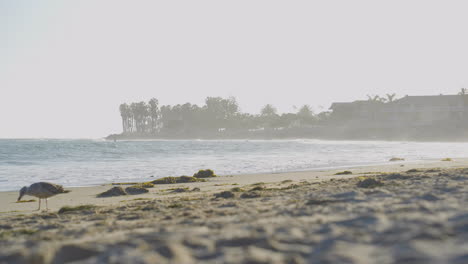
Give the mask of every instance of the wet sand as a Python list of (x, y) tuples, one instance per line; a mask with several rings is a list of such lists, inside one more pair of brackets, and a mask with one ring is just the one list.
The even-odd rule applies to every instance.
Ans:
[[(84, 263), (468, 263), (468, 159), (459, 159), (448, 162), (425, 162), (363, 167), (321, 171), (211, 177), (207, 182), (157, 185), (146, 194), (121, 196), (108, 198), (96, 198), (96, 194), (109, 189), (109, 185), (78, 188), (71, 188), (72, 192), (49, 199), (49, 212), (36, 212), (37, 202), (15, 204), (19, 192), (0, 192), (0, 263), (64, 263), (68, 261), (80, 261)], [(57, 213), (61, 207), (87, 205), (68, 212)], [(347, 175), (334, 175), (345, 170), (352, 171)], [(189, 191), (174, 192), (174, 187)]]

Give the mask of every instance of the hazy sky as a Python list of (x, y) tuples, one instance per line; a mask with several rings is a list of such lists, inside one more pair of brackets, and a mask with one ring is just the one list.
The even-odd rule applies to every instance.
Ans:
[(292, 111), (292, 105), (310, 104), (318, 111), (320, 105), (327, 109), (332, 101), (346, 101), (366, 98), (367, 94), (383, 94), (394, 91), (398, 96), (422, 94), (454, 94), (468, 83), (468, 1), (410, 1), (348, 1), (272, 1), (237, 1), (97, 1), (40, 1), (0, 0), (0, 137), (102, 137), (122, 130), (118, 109), (119, 103), (158, 98), (161, 104), (194, 103), (202, 105), (206, 96), (236, 96), (244, 112), (257, 113), (264, 104), (273, 103), (281, 112)]

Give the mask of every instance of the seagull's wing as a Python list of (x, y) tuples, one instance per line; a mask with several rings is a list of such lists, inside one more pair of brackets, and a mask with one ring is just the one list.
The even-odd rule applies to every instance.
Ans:
[(63, 186), (51, 183), (45, 182), (40, 182), (40, 186), (41, 188), (44, 192), (48, 192), (49, 194), (54, 195), (62, 193), (66, 192), (65, 191), (63, 187)]

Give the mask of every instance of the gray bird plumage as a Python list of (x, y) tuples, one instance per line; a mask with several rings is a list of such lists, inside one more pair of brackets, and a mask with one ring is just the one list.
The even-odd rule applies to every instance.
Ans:
[(45, 182), (38, 182), (33, 184), (28, 187), (23, 187), (20, 191), (20, 195), (18, 199), (19, 202), (24, 195), (28, 195), (33, 196), (39, 198), (39, 206), (38, 210), (40, 210), (41, 199), (45, 199), (46, 201), (46, 209), (48, 209), (47, 201), (47, 197), (48, 198), (61, 193), (68, 193), (69, 191), (64, 189), (63, 186), (51, 183)]

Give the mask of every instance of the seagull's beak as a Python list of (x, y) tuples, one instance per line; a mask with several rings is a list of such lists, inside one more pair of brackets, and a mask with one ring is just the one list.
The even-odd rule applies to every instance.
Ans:
[(21, 195), (19, 196), (17, 201), (20, 201), (23, 196), (24, 195)]

